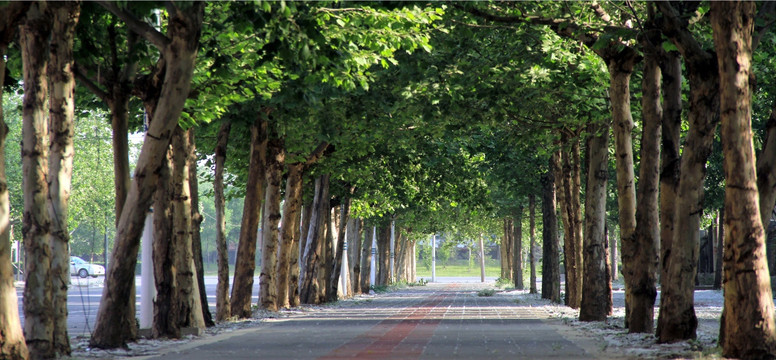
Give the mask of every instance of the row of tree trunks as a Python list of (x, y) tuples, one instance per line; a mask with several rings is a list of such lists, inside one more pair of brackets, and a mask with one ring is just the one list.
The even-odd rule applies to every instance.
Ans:
[[(17, 295), (13, 276), (13, 267), (11, 261), (10, 226), (10, 205), (8, 187), (8, 182), (5, 169), (5, 143), (8, 132), (8, 128), (5, 122), (2, 104), (0, 104), (0, 328), (4, 329), (0, 345), (0, 358), (17, 360), (28, 358), (29, 352), (26, 345), (18, 311)], [(5, 6), (3, 12), (0, 16), (0, 69), (5, 69), (6, 62), (5, 53), (16, 32), (17, 24), (24, 18), (24, 14), (31, 3), (14, 2)], [(0, 71), (0, 99), (2, 99), (5, 71)]]
[(724, 304), (719, 337), (724, 356), (738, 358), (768, 358), (776, 355), (776, 326), (774, 322), (774, 305), (766, 257), (765, 234), (761, 217), (751, 122), (751, 102), (750, 87), (752, 51), (752, 34), (754, 26), (756, 6), (754, 2), (721, 2), (711, 4), (711, 19), (714, 42), (718, 57), (719, 85), (725, 179), (725, 225), (726, 239), (724, 253)]
[(587, 168), (588, 168), (585, 207), (584, 250), (584, 272), (582, 298), (580, 306), (580, 321), (603, 321), (612, 310), (607, 301), (611, 297), (609, 284), (610, 280), (607, 276), (606, 229), (605, 221), (606, 217), (606, 193), (608, 177), (608, 159), (609, 129), (605, 126), (591, 126), (591, 135), (588, 140)]
[[(151, 122), (138, 159), (132, 184), (120, 217), (115, 244), (106, 276), (106, 286), (103, 291), (102, 301), (98, 312), (96, 325), (90, 342), (93, 347), (113, 348), (125, 345), (127, 341), (135, 339), (136, 335), (133, 289), (134, 269), (136, 264), (139, 242), (148, 208), (151, 203), (159, 171), (172, 134), (188, 94), (198, 47), (204, 4), (192, 3), (182, 7), (168, 2), (167, 8), (171, 20), (167, 36), (157, 33), (144, 33), (153, 44), (158, 47), (168, 66), (156, 111)], [(142, 27), (139, 21), (113, 4), (107, 3), (102, 5), (126, 22), (130, 28)]]
[(555, 173), (554, 169), (559, 166), (557, 155), (555, 153), (551, 156), (550, 163), (550, 170), (543, 175), (541, 180), (542, 186), (542, 207), (543, 227), (542, 236), (543, 240), (542, 279), (542, 298), (548, 299), (559, 304), (562, 301), (560, 291), (559, 247), (557, 216), (556, 213), (557, 205), (556, 200)]
[(259, 116), (251, 126), (251, 146), (248, 179), (236, 259), (234, 277), (231, 295), (231, 315), (240, 318), (248, 318), (252, 316), (251, 307), (251, 299), (255, 266), (256, 246), (260, 212), (264, 199), (265, 169), (267, 158), (267, 121), (263, 116)]
[(520, 290), (524, 289), (523, 277), (522, 250), (522, 223), (523, 207), (519, 206), (515, 211), (513, 215), (513, 227), (511, 237), (511, 247), (512, 273), (515, 289)]
[(229, 134), (231, 130), (231, 122), (225, 120), (221, 125), (217, 137), (215, 152), (214, 202), (215, 203), (216, 241), (217, 254), (218, 278), (216, 290), (216, 321), (221, 322), (226, 321), (231, 315), (231, 309), (229, 297), (229, 274), (228, 251), (226, 235), (225, 203), (224, 184), (224, 171)]
[(75, 28), (80, 12), (80, 3), (76, 2), (52, 3), (51, 10), (53, 17), (50, 59), (48, 66), (48, 74), (51, 90), (49, 98), (49, 139), (50, 143), (48, 185), (49, 197), (49, 212), (51, 220), (51, 237), (50, 242), (52, 251), (51, 266), (53, 317), (53, 332), (52, 345), (55, 356), (69, 355), (71, 351), (67, 325), (67, 293), (70, 277), (70, 270), (68, 216), (68, 206), (70, 197), (74, 150), (73, 142), (74, 130), (74, 98), (75, 80), (73, 70), (73, 45)]
[(529, 291), (532, 295), (537, 293), (537, 284), (536, 262), (535, 251), (536, 245), (535, 234), (536, 230), (535, 217), (535, 196), (531, 193), (528, 197), (529, 203), (529, 256), (530, 270)]
[(578, 309), (581, 303), (582, 281), (582, 228), (581, 205), (579, 195), (581, 191), (581, 181), (580, 152), (579, 141), (571, 134), (564, 131), (561, 135), (562, 143), (569, 148), (565, 151), (558, 152), (561, 158), (561, 171), (555, 176), (558, 183), (558, 200), (564, 232), (564, 258), (566, 281), (566, 291), (565, 304), (571, 308)]

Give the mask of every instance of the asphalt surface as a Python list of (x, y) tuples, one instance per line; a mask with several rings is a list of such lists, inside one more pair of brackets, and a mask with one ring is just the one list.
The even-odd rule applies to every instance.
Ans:
[(477, 359), (594, 359), (601, 358), (593, 339), (563, 325), (541, 308), (518, 304), (513, 297), (499, 295), (488, 297), (477, 296), (477, 290), (492, 287), (492, 283), (465, 283), (436, 283), (421, 287), (413, 287), (373, 297), (341, 302), (333, 306), (324, 306), (313, 312), (294, 311), (277, 318), (264, 320), (258, 327), (220, 334), (193, 341), (150, 359), (175, 359), (198, 360), (219, 358), (238, 359), (444, 359), (454, 358)]

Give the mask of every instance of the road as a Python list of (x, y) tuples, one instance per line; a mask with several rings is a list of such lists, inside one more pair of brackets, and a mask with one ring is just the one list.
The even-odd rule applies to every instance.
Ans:
[[(90, 336), (94, 325), (102, 294), (104, 282), (104, 277), (82, 279), (76, 276), (71, 278), (71, 285), (68, 291), (68, 331), (71, 336)], [(217, 276), (206, 276), (205, 279), (206, 290), (208, 295), (208, 301), (211, 313), (215, 314), (215, 303), (216, 305), (215, 293), (217, 282)], [(24, 316), (22, 308), (23, 294), (23, 288), (17, 285), (17, 293), (19, 308), (19, 313), (23, 324)], [(139, 276), (135, 278), (137, 291), (136, 304), (136, 309), (140, 309), (140, 301), (142, 301), (142, 294), (140, 290), (141, 279)], [(253, 303), (257, 302), (259, 277), (254, 277)], [(139, 318), (139, 311), (136, 316)]]
[(601, 348), (592, 337), (563, 325), (560, 320), (552, 318), (546, 309), (527, 304), (512, 296), (477, 297), (478, 290), (492, 287), (492, 283), (436, 283), (420, 287), (411, 287), (374, 297), (342, 302), (312, 311), (294, 311), (272, 319), (267, 319), (255, 327), (221, 333), (177, 346), (145, 359), (172, 360), (176, 359), (201, 360), (218, 358), (241, 359), (340, 359), (345, 358), (368, 359), (448, 359), (452, 358), (475, 359), (597, 359), (611, 357), (601, 353)]

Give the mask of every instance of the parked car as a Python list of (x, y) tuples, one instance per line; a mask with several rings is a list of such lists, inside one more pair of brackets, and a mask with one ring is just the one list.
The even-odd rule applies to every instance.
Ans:
[(100, 275), (105, 275), (105, 269), (103, 266), (89, 263), (79, 257), (71, 256), (70, 259), (70, 271), (71, 275), (77, 275), (82, 278), (87, 278), (85, 277), (91, 276), (96, 278)]

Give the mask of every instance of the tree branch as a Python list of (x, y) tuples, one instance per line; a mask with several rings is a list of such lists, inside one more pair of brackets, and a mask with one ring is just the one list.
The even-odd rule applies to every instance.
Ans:
[(590, 3), (590, 7), (599, 18), (605, 22), (610, 25), (613, 25), (612, 22), (611, 16), (605, 11), (597, 1), (594, 1)]
[(328, 142), (324, 141), (319, 144), (317, 148), (310, 153), (305, 161), (305, 165), (304, 163), (305, 168), (310, 166), (317, 162), (324, 153), (329, 146)]
[(679, 50), (683, 57), (689, 61), (700, 61), (712, 55), (704, 50), (700, 44), (687, 29), (676, 9), (668, 2), (660, 1), (656, 3), (663, 15), (661, 27), (665, 35), (671, 39), (674, 44)]
[(139, 20), (131, 14), (119, 8), (115, 2), (107, 1), (96, 1), (107, 10), (124, 21), (127, 24), (128, 28), (156, 46), (160, 51), (164, 52), (170, 42), (170, 40), (163, 34), (147, 23)]
[(74, 70), (75, 78), (83, 85), (93, 93), (104, 102), (107, 103), (109, 102), (109, 98), (107, 93), (99, 87), (99, 85), (89, 77), (80, 64), (76, 63), (74, 65)]

